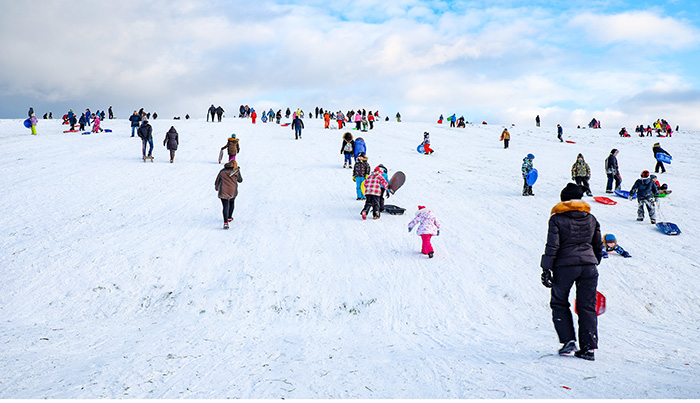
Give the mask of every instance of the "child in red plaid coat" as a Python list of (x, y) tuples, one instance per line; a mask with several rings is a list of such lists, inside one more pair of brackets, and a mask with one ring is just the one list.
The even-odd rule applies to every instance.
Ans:
[(366, 200), (365, 205), (361, 212), (362, 220), (366, 219), (368, 213), (371, 207), (373, 211), (373, 219), (380, 219), (380, 205), (382, 190), (386, 188), (387, 195), (389, 195), (388, 182), (383, 176), (385, 168), (380, 163), (365, 181), (365, 194)]

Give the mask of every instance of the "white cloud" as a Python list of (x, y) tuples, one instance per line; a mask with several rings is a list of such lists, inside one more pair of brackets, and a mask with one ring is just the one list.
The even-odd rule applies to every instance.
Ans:
[(700, 32), (697, 27), (673, 18), (660, 16), (648, 11), (631, 11), (612, 15), (603, 15), (588, 13), (577, 15), (568, 24), (573, 28), (582, 30), (591, 38), (601, 44), (607, 45), (617, 43), (623, 43), (643, 47), (654, 47), (646, 51), (655, 51), (659, 48), (682, 49), (687, 49), (695, 47), (700, 43)]

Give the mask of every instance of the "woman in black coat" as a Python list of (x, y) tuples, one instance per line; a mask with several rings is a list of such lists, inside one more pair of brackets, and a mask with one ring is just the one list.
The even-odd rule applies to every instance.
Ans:
[(562, 191), (560, 197), (562, 202), (553, 207), (550, 219), (546, 247), (540, 263), (543, 272), (541, 278), (543, 285), (551, 289), (551, 297), (550, 304), (554, 326), (563, 347), (559, 350), (559, 354), (566, 355), (576, 350), (576, 339), (569, 301), (569, 295), (572, 285), (576, 283), (577, 311), (578, 315), (580, 350), (575, 351), (575, 356), (589, 360), (594, 360), (594, 350), (598, 346), (596, 300), (598, 275), (597, 266), (602, 259), (603, 244), (598, 220), (590, 213), (590, 206), (582, 200), (583, 188), (570, 182)]
[(177, 132), (173, 125), (166, 134), (163, 144), (170, 152), (170, 162), (173, 163), (174, 157), (179, 144), (179, 137)]

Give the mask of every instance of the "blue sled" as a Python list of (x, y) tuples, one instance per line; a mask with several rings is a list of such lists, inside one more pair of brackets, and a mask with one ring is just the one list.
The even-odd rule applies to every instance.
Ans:
[[(615, 190), (614, 192), (617, 196), (625, 198), (629, 198), (629, 191), (621, 190)], [(636, 194), (631, 198), (636, 199)]]
[(677, 225), (673, 223), (667, 222), (660, 222), (655, 225), (662, 231), (662, 232), (668, 235), (677, 235), (681, 234), (681, 231)]
[(533, 168), (528, 172), (526, 179), (526, 182), (528, 186), (532, 186), (537, 181), (538, 177), (538, 173), (537, 169)]
[(422, 154), (426, 153), (425, 152), (424, 146), (425, 145), (421, 144), (417, 147), (417, 151)]
[(670, 155), (663, 153), (657, 153), (656, 156), (657, 161), (659, 161), (663, 163), (666, 163), (671, 164), (672, 158)]

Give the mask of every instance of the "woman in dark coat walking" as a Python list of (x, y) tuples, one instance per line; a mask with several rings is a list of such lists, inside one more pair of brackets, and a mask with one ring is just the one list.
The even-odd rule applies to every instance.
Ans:
[[(593, 361), (598, 338), (597, 327), (596, 299), (598, 275), (597, 266), (602, 259), (603, 245), (599, 222), (590, 212), (590, 206), (582, 200), (583, 188), (570, 182), (562, 191), (560, 195), (561, 202), (554, 207), (549, 222), (547, 241), (540, 265), (543, 271), (541, 277), (542, 284), (552, 290), (550, 304), (554, 326), (563, 347), (558, 351), (561, 356), (575, 351), (574, 356)], [(579, 329), (578, 333), (581, 349), (576, 351), (576, 339), (569, 301), (569, 294), (574, 282), (576, 285), (577, 309)]]
[(179, 139), (178, 134), (173, 125), (166, 134), (163, 144), (170, 152), (170, 163), (173, 163), (174, 157), (179, 144)]

